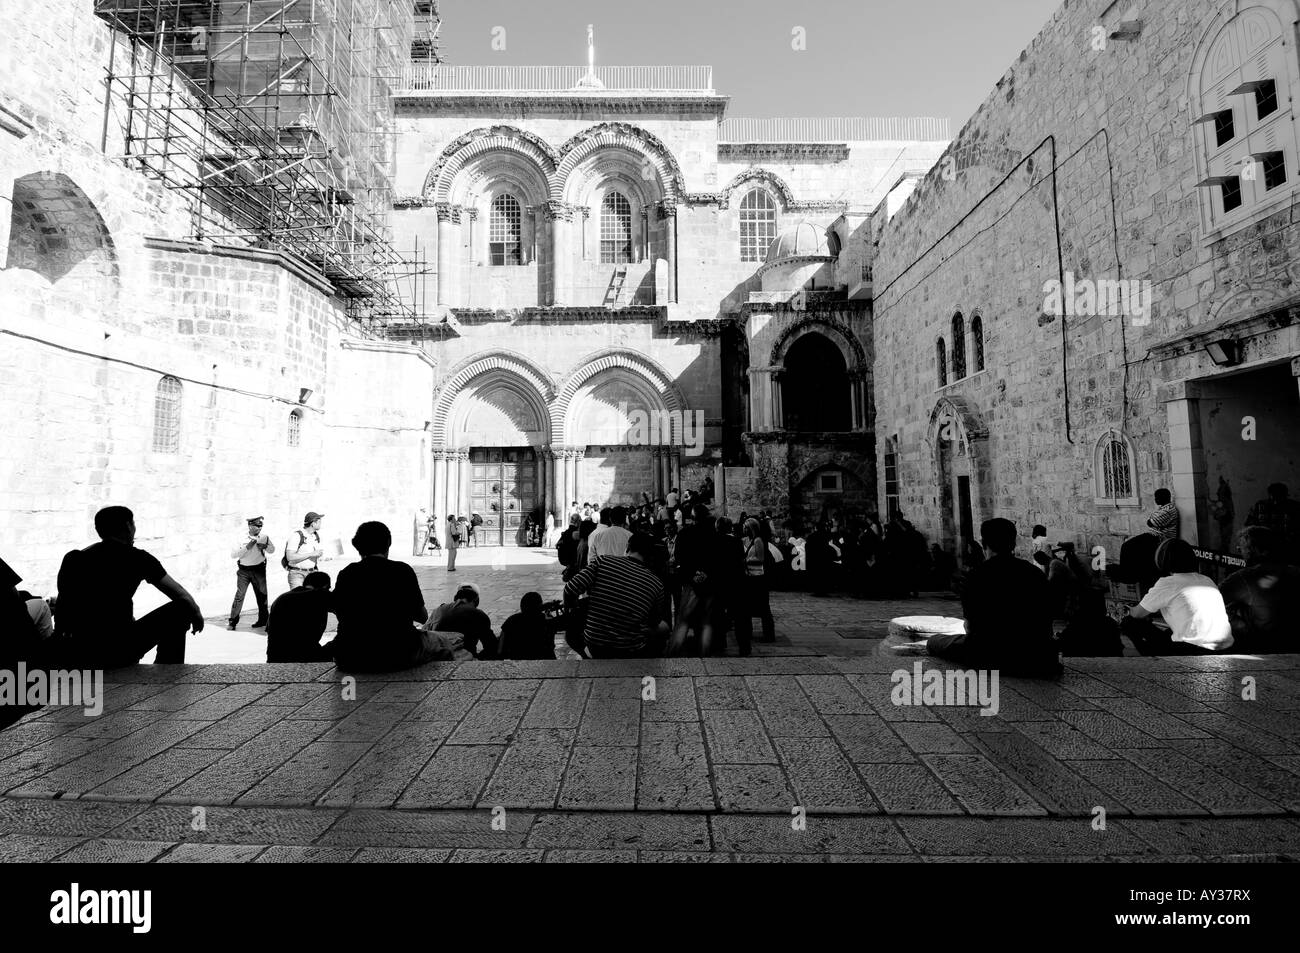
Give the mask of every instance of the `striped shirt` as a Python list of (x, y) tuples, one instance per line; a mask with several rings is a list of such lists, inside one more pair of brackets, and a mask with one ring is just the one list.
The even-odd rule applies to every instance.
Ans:
[(584, 634), (587, 643), (619, 654), (640, 652), (646, 646), (647, 628), (654, 626), (668, 614), (663, 584), (653, 572), (638, 560), (627, 556), (605, 556), (573, 577), (565, 587), (564, 594), (567, 599), (588, 592), (588, 610)]
[(1173, 539), (1178, 537), (1179, 513), (1175, 504), (1171, 502), (1158, 507), (1148, 521), (1149, 525), (1154, 533), (1164, 539)]

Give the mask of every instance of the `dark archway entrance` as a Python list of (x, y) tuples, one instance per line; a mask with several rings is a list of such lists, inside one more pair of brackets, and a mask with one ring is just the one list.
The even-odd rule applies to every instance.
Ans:
[(852, 404), (849, 378), (843, 354), (838, 346), (823, 334), (809, 333), (799, 338), (789, 347), (784, 360), (785, 369), (782, 380), (783, 429), (796, 432), (838, 432), (851, 430)]

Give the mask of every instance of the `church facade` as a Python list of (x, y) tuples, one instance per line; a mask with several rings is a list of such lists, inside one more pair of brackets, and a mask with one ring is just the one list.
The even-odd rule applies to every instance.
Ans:
[(727, 97), (712, 90), (706, 67), (612, 71), (613, 89), (592, 73), (574, 83), (563, 71), (441, 67), (423, 85), (417, 72), (398, 94), (396, 235), (403, 247), (431, 249), (427, 280), (418, 292), (439, 318), (432, 328), (412, 329), (412, 338), (427, 336), (439, 368), (432, 423), (433, 512), (480, 513), (491, 541), (510, 542), (525, 516), (563, 516), (571, 502), (632, 502), (719, 476), (728, 509), (769, 508), (783, 517), (811, 519), (828, 510), (874, 508), (870, 311), (873, 211), (901, 194), (943, 151), (943, 123), (919, 120), (835, 122), (726, 120)]

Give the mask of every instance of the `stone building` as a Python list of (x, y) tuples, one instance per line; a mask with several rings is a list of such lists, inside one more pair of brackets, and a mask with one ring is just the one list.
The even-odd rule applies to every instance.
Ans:
[[(632, 501), (699, 484), (720, 467), (727, 511), (765, 507), (796, 519), (872, 505), (875, 494), (871, 436), (870, 213), (891, 193), (897, 199), (942, 151), (944, 123), (921, 120), (834, 121), (725, 119), (728, 98), (714, 91), (708, 67), (512, 68), (413, 67), (398, 94), (396, 235), (403, 247), (431, 249), (432, 274), (419, 292), (441, 319), (411, 336), (429, 338), (439, 366), (431, 429), (434, 458), (434, 512), (481, 513), (489, 540), (510, 542), (527, 514), (563, 514), (572, 501)], [(647, 441), (636, 424), (645, 418), (684, 424), (681, 431), (659, 426)]]
[(1046, 525), (1052, 536), (1116, 552), (1121, 539), (1144, 528), (1157, 487), (1172, 489), (1184, 537), (1212, 550), (1228, 550), (1250, 507), (1278, 480), (1300, 494), (1300, 325), (1296, 321), (1300, 234), (1293, 215), (1300, 182), (1294, 108), (1300, 86), (1296, 39), (1300, 8), (1291, 0), (1150, 0), (1136, 4), (1066, 2), (1011, 67), (898, 212), (887, 217), (875, 262), (874, 308), (876, 449), (882, 510), (899, 508), (929, 536), (956, 550), (992, 515)]

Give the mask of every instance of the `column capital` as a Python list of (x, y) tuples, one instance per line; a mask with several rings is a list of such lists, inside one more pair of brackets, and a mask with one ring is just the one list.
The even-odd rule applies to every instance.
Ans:
[(1300, 378), (1300, 357), (1291, 360), (1291, 372), (1293, 376)]
[(436, 212), (437, 219), (440, 223), (445, 221), (460, 225), (462, 209), (460, 206), (447, 202), (436, 202), (434, 205)]
[(662, 220), (676, 217), (678, 208), (676, 204), (666, 200), (662, 200), (655, 205), (658, 219)]
[(572, 222), (574, 215), (574, 206), (568, 204), (560, 201), (551, 200), (546, 202), (544, 206), (540, 206), (544, 211), (544, 215), (547, 220), (554, 221)]

